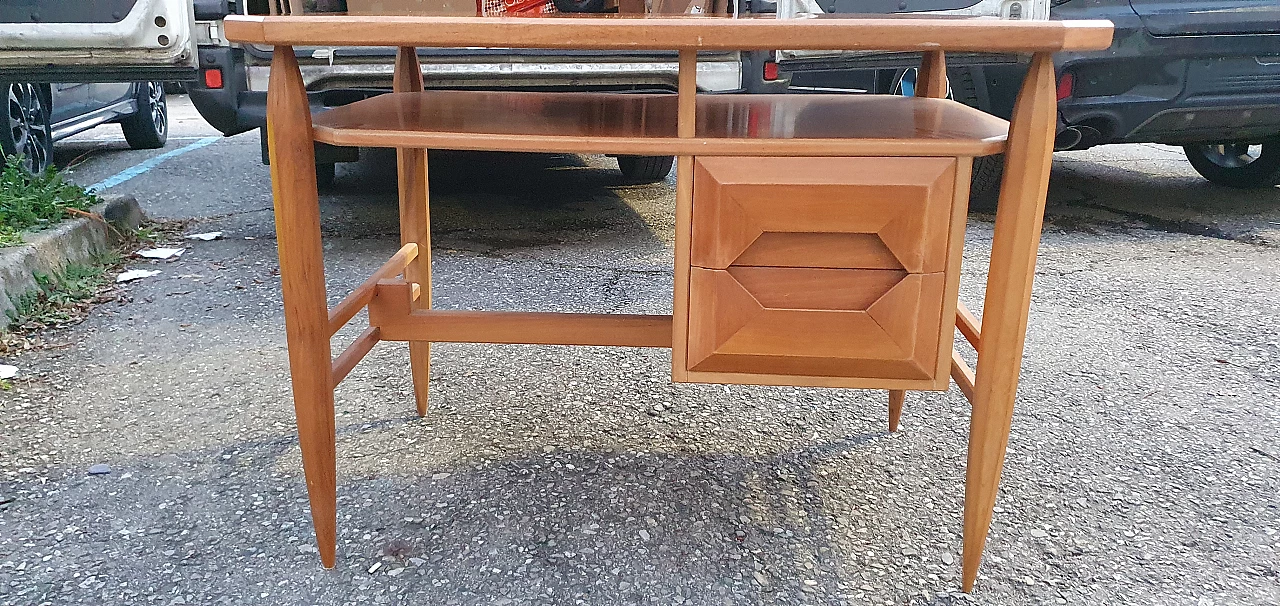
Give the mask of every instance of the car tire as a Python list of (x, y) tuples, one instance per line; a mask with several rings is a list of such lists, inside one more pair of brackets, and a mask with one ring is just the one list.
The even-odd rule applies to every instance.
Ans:
[[(1004, 155), (999, 154), (973, 158), (970, 188), (970, 210), (991, 211), (996, 208), (999, 188), (1004, 168)], [(977, 85), (973, 78), (972, 70), (962, 68), (949, 71), (950, 90), (954, 100), (971, 107), (986, 111), (979, 104), (979, 97), (977, 93)]]
[(32, 173), (42, 172), (52, 165), (53, 150), (50, 121), (51, 111), (51, 95), (47, 86), (27, 83), (10, 83), (0, 82), (0, 94), (4, 95), (5, 105), (0, 132), (0, 166), (8, 156), (18, 156), (22, 167)]
[(1217, 143), (1205, 143), (1184, 146), (1184, 151), (1193, 168), (1207, 180), (1218, 185), (1243, 189), (1272, 187), (1280, 184), (1280, 136), (1256, 145), (1257, 152), (1249, 144)]
[(660, 182), (666, 179), (672, 168), (674, 161), (674, 156), (641, 156), (619, 155), (617, 159), (620, 171), (628, 182), (640, 184)]
[(328, 163), (316, 162), (316, 180), (318, 190), (328, 190), (333, 188), (336, 177), (336, 163)]
[(137, 108), (136, 112), (120, 121), (124, 136), (131, 149), (155, 149), (164, 147), (167, 140), (168, 130), (167, 100), (163, 83), (157, 81), (137, 83), (135, 97)]
[[(990, 211), (995, 209), (998, 196), (998, 191), (1003, 171), (1004, 159), (1001, 154), (973, 158), (970, 188), (970, 210)], [(948, 98), (977, 109), (985, 111), (980, 105), (977, 87), (971, 69), (960, 68), (948, 71)], [(913, 96), (918, 72), (917, 67), (900, 71), (895, 77), (891, 91), (895, 95)]]

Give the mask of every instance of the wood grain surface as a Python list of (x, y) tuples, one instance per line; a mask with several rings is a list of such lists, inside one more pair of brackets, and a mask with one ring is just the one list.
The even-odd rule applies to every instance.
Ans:
[(694, 133), (681, 137), (677, 127), (678, 107), (677, 95), (554, 92), (427, 91), (381, 95), (322, 112), (315, 117), (316, 140), (336, 145), (440, 149), (662, 155), (982, 156), (1002, 152), (1009, 125), (1003, 120), (951, 100), (880, 95), (701, 95), (697, 99)]
[(782, 48), (797, 50), (845, 50), (1011, 52), (1051, 52), (1065, 50), (1100, 50), (1111, 46), (1112, 24), (1108, 21), (1030, 21), (956, 17), (927, 18), (886, 15), (829, 15), (808, 19), (777, 20), (770, 17), (742, 18), (684, 16), (638, 16), (634, 15), (524, 18), (401, 16), (233, 16), (224, 19), (225, 35), (230, 41), (276, 45), (387, 46), (526, 48), (601, 50), (771, 50)]

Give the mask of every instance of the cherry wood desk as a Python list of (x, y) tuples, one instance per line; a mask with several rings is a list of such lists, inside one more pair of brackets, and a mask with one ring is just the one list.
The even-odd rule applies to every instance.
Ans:
[[(274, 47), (268, 95), (268, 136), (290, 366), (303, 462), (322, 564), (336, 565), (336, 509), (334, 388), (380, 340), (407, 341), (418, 412), (426, 414), (430, 342), (464, 342), (671, 347), (673, 381), (889, 389), (889, 428), (895, 431), (907, 390), (947, 390), (953, 379), (972, 405), (963, 524), (963, 588), (972, 590), (990, 523), (1015, 400), (1055, 131), (1056, 89), (1051, 52), (1108, 48), (1113, 27), (1106, 21), (1049, 22), (881, 17), (786, 20), (710, 17), (601, 17), (523, 18), (278, 16), (226, 18), (227, 39)], [(672, 316), (432, 310), (427, 149), (677, 155), (675, 280)], [(415, 47), (484, 47), (679, 51), (678, 91), (675, 95), (425, 91)], [(333, 309), (327, 308), (313, 147), (316, 141), (335, 145), (397, 147), (402, 249)], [(696, 51), (778, 49), (920, 51), (923, 58), (915, 98), (863, 95), (696, 95)], [(394, 92), (311, 115), (293, 45), (397, 46)], [(1006, 157), (981, 325), (957, 299), (972, 159), (998, 153)], [(1033, 54), (1010, 123), (946, 99), (946, 51)], [(332, 359), (330, 337), (367, 306), (371, 325), (350, 347)], [(976, 374), (953, 349), (956, 328), (977, 349)]]

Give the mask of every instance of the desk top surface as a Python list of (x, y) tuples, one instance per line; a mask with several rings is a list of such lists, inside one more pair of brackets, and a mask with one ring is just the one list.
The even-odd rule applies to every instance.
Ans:
[(226, 38), (238, 42), (286, 46), (305, 45), (531, 48), (598, 50), (769, 50), (773, 49), (917, 51), (932, 50), (1000, 53), (1106, 49), (1111, 43), (1113, 27), (1109, 21), (1020, 21), (965, 17), (949, 18), (882, 15), (833, 15), (799, 19), (739, 18), (704, 16), (648, 16), (476, 17), (306, 15), (300, 16), (228, 16), (224, 21)]

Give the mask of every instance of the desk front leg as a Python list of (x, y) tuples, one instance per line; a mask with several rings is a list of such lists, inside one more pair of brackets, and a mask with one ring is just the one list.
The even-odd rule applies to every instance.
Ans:
[(965, 489), (963, 555), (963, 589), (970, 592), (975, 582), (992, 515), (1007, 444), (1022, 359), (1033, 278), (1048, 185), (1057, 108), (1053, 64), (1049, 53), (1035, 54), (1017, 100), (1012, 117), (994, 231), (974, 389)]
[(336, 566), (336, 481), (334, 401), (331, 378), (331, 349), (315, 167), (311, 114), (305, 88), (292, 47), (278, 46), (274, 48), (267, 102), (267, 129), (278, 248), (290, 370), (302, 458), (319, 553), (326, 569)]

